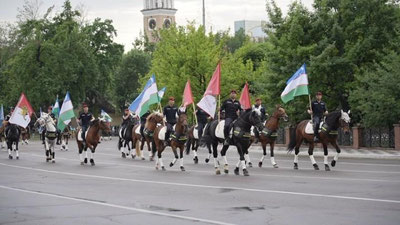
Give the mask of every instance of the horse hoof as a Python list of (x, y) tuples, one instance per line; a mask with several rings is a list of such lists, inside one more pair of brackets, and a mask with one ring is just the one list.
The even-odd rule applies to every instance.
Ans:
[(249, 162), (248, 165), (250, 168), (253, 167), (252, 162)]
[(16, 159), (19, 160), (19, 156), (17, 156)]
[(88, 162), (87, 158), (85, 158), (84, 161), (85, 164), (89, 163)]
[(84, 162), (80, 162), (80, 165), (84, 165)]
[(51, 160), (48, 158), (46, 158), (46, 162), (49, 162)]
[(211, 160), (208, 158), (206, 158), (205, 161), (207, 163)]
[(315, 170), (319, 170), (319, 168), (317, 164), (313, 164), (313, 166)]
[(237, 166), (234, 170), (234, 174), (237, 175), (239, 175), (239, 168)]
[(258, 165), (261, 169), (263, 163), (260, 161), (258, 164)]
[(325, 171), (330, 171), (330, 168), (328, 164), (325, 164)]
[(185, 171), (185, 168), (182, 166), (180, 167), (181, 171)]
[(279, 167), (276, 163), (275, 165), (274, 163), (273, 168), (279, 168)]
[(171, 162), (169, 166), (171, 167), (175, 165)]
[(194, 157), (194, 159), (193, 159), (195, 164), (198, 164), (198, 157), (196, 157), (198, 156)]
[(298, 164), (296, 163), (294, 163), (294, 169), (296, 170), (300, 169), (298, 167)]
[(12, 155), (9, 155), (9, 159), (13, 159)]
[(122, 158), (126, 158), (126, 154), (124, 153), (122, 153), (121, 156)]
[(226, 163), (224, 166), (224, 173), (227, 174), (229, 173), (228, 165)]
[(135, 159), (136, 157), (136, 155), (131, 155), (132, 159)]
[(152, 157), (149, 158), (150, 161), (154, 161), (154, 158)]
[(336, 163), (336, 160), (332, 160), (331, 165), (333, 167), (335, 167)]
[(91, 166), (95, 166), (95, 163), (93, 159), (90, 159), (90, 162)]
[(55, 163), (55, 160), (53, 158), (52, 163)]
[(166, 171), (165, 167), (163, 166), (161, 167), (162, 171)]
[(220, 175), (221, 173), (220, 169), (218, 168), (216, 168), (216, 175)]
[(243, 175), (245, 176), (249, 176), (249, 173), (247, 169), (243, 169)]

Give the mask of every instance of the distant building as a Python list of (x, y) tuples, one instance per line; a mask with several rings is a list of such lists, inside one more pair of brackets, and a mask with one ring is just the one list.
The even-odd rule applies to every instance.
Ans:
[(154, 39), (154, 32), (162, 28), (168, 28), (173, 23), (175, 23), (175, 14), (177, 10), (174, 7), (174, 0), (144, 0), (144, 9), (141, 11), (144, 17), (143, 19), (144, 25), (144, 34), (148, 37), (150, 42), (155, 42), (158, 41)]
[(266, 21), (245, 20), (239, 20), (241, 21), (235, 21), (234, 23), (234, 27), (235, 33), (241, 29), (243, 29), (246, 35), (250, 36), (254, 41), (256, 41), (264, 39), (267, 35), (263, 30), (264, 25), (265, 27)]

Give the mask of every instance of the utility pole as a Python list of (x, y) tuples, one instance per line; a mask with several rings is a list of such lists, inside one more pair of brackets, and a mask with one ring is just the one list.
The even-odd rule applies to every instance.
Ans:
[(202, 15), (203, 23), (204, 30), (206, 30), (205, 23), (205, 0), (202, 1), (203, 5), (203, 11)]

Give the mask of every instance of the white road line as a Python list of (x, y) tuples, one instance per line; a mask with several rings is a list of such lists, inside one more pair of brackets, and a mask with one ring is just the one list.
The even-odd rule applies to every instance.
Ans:
[[(377, 182), (399, 183), (400, 183), (400, 180), (388, 180), (361, 178), (342, 178), (324, 177), (302, 176), (292, 176), (284, 175), (264, 174), (256, 173), (252, 172), (251, 174), (253, 175), (267, 177), (272, 177), (293, 178), (303, 179), (332, 180), (337, 180), (341, 181), (345, 180), (350, 181), (356, 181)], [(96, 160), (97, 163), (108, 165), (120, 166), (136, 168), (153, 169), (154, 171), (154, 166), (148, 166), (132, 165), (128, 165), (121, 161), (123, 163), (118, 164), (115, 162), (99, 160)], [(214, 171), (211, 170), (209, 171), (201, 170), (195, 169), (197, 170), (190, 170), (186, 169), (187, 172), (201, 173), (205, 173), (210, 174)], [(75, 161), (77, 162), (77, 159), (73, 159), (62, 157), (58, 157), (56, 158), (60, 160)], [(32, 156), (42, 158), (45, 156), (34, 154), (28, 154)]]
[(108, 203), (101, 202), (94, 200), (90, 200), (73, 197), (66, 196), (55, 194), (38, 191), (22, 189), (13, 187), (11, 187), (0, 185), (0, 188), (9, 190), (16, 191), (33, 194), (45, 196), (57, 198), (69, 200), (81, 202), (109, 207), (121, 209), (138, 212), (142, 213), (155, 215), (169, 217), (179, 219), (188, 220), (194, 222), (201, 222), (210, 224), (225, 225), (232, 225), (231, 223), (227, 223), (218, 221), (199, 218), (187, 216), (183, 216), (166, 213), (152, 211), (143, 209), (125, 206)]
[(32, 171), (37, 171), (58, 174), (73, 176), (94, 178), (103, 179), (123, 181), (154, 184), (175, 186), (186, 187), (216, 189), (228, 189), (242, 191), (254, 192), (275, 194), (294, 195), (300, 196), (317, 197), (323, 198), (352, 200), (365, 201), (378, 202), (389, 203), (400, 204), (400, 200), (380, 199), (348, 196), (332, 195), (319, 194), (296, 192), (261, 189), (245, 188), (229, 186), (219, 186), (203, 185), (195, 184), (181, 183), (158, 181), (149, 180), (133, 179), (126, 178), (110, 177), (97, 175), (81, 174), (69, 172), (65, 172), (50, 170), (40, 169), (32, 167), (28, 167), (12, 165), (3, 163), (0, 163), (1, 166), (5, 166), (15, 168), (24, 169)]

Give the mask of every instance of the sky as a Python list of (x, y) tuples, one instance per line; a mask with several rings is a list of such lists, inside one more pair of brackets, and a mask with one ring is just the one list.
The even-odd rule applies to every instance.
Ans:
[[(84, 14), (87, 20), (91, 21), (98, 17), (104, 19), (109, 19), (113, 20), (113, 24), (117, 31), (116, 42), (125, 45), (125, 51), (131, 50), (133, 41), (143, 33), (143, 16), (140, 11), (143, 7), (143, 0), (70, 0), (72, 4), (73, 8), (83, 8)], [(265, 8), (265, 0), (205, 0), (206, 10), (206, 25), (207, 31), (212, 31), (229, 30), (233, 33), (235, 20), (268, 20)], [(176, 16), (176, 21), (178, 25), (185, 25), (189, 21), (195, 21), (196, 25), (202, 23), (202, 0), (175, 0), (175, 8), (178, 9)], [(21, 8), (26, 0), (0, 0), (0, 23), (13, 23), (17, 20), (18, 8)], [(56, 13), (60, 11), (64, 0), (32, 0), (40, 2), (40, 11), (43, 15), (48, 8), (54, 5)], [(285, 16), (288, 9), (288, 5), (294, 0), (276, 0), (277, 4), (282, 10)], [(313, 0), (302, 0), (301, 2), (310, 9), (312, 4)]]

